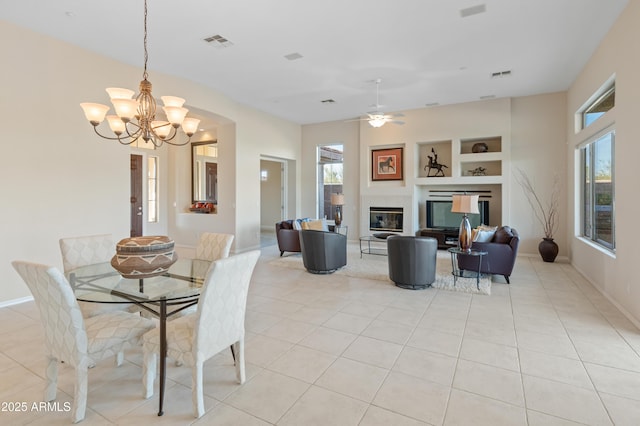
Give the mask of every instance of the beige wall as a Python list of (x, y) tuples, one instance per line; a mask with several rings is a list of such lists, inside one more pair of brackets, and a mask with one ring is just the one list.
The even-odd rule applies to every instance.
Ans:
[[(0, 214), (2, 245), (0, 249), (0, 303), (30, 296), (29, 291), (10, 266), (11, 260), (20, 259), (61, 266), (58, 242), (60, 237), (110, 233), (117, 239), (129, 236), (129, 156), (134, 149), (96, 137), (78, 105), (85, 101), (109, 103), (104, 87), (135, 87), (143, 74), (140, 68), (129, 66), (0, 21), (0, 50), (3, 54), (2, 78), (0, 82), (0, 115), (3, 121), (3, 154), (0, 158)], [(192, 82), (156, 73), (151, 68), (150, 77), (155, 94), (179, 95), (186, 98), (188, 105), (226, 117), (231, 122), (218, 129), (218, 138), (224, 146), (220, 191), (224, 204), (220, 215), (200, 215), (184, 213), (189, 205), (191, 188), (189, 147), (163, 147), (156, 151), (141, 151), (161, 155), (162, 223), (152, 227), (154, 231), (164, 230), (180, 245), (193, 246), (200, 232), (220, 230), (236, 233), (234, 250), (241, 251), (259, 246), (260, 213), (256, 206), (259, 201), (259, 155), (271, 155), (296, 161), (300, 155), (300, 126), (241, 105), (212, 90)]]
[[(574, 159), (578, 145), (600, 130), (614, 124), (616, 130), (615, 153), (615, 192), (616, 250), (615, 255), (599, 249), (578, 237), (579, 220), (573, 220), (579, 214), (571, 207), (568, 215), (572, 253), (572, 263), (615, 304), (640, 324), (640, 288), (638, 284), (636, 263), (640, 257), (640, 247), (637, 243), (638, 212), (640, 208), (638, 201), (638, 159), (640, 155), (640, 145), (638, 141), (638, 100), (640, 96), (640, 85), (637, 80), (640, 73), (640, 53), (636, 42), (640, 37), (640, 28), (637, 24), (640, 19), (640, 2), (630, 2), (568, 92), (567, 119), (567, 159), (569, 186), (578, 188), (576, 176), (580, 171), (575, 166)], [(585, 102), (614, 74), (616, 79), (616, 106), (586, 129), (577, 133), (574, 130), (574, 115)], [(577, 191), (570, 200), (570, 206), (578, 200)]]

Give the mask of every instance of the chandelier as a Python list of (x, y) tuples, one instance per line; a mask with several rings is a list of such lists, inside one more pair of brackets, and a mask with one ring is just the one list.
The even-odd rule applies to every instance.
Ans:
[[(121, 144), (129, 145), (141, 139), (146, 143), (151, 142), (156, 148), (162, 146), (163, 143), (180, 146), (188, 144), (191, 137), (197, 130), (200, 120), (187, 117), (188, 109), (183, 107), (185, 99), (172, 96), (161, 96), (164, 105), (162, 108), (166, 116), (166, 120), (156, 120), (156, 102), (152, 94), (152, 84), (148, 81), (147, 64), (148, 60), (147, 43), (147, 0), (144, 0), (144, 65), (143, 78), (139, 86), (139, 93), (133, 100), (134, 90), (118, 88), (106, 88), (115, 111), (115, 115), (106, 115), (109, 110), (109, 106), (95, 103), (81, 103), (85, 116), (100, 137), (111, 140), (118, 140)], [(104, 121), (105, 115), (111, 130), (115, 136), (106, 136), (100, 133), (97, 127)], [(183, 142), (173, 141), (176, 137), (180, 126), (189, 139)]]

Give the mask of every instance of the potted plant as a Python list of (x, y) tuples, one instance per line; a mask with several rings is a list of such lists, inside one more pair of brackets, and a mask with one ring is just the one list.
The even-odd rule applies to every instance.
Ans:
[(553, 186), (548, 202), (546, 204), (542, 202), (535, 190), (527, 174), (522, 169), (517, 169), (516, 180), (523, 190), (538, 222), (542, 225), (544, 233), (543, 241), (539, 244), (538, 248), (543, 261), (548, 262), (554, 262), (559, 250), (558, 246), (553, 237), (558, 225), (559, 187), (559, 180), (557, 175), (554, 175)]

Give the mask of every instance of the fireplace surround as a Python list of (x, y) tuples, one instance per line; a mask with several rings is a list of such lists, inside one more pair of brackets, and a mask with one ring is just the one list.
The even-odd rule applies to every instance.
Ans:
[(373, 231), (380, 231), (403, 232), (403, 219), (404, 211), (403, 207), (372, 207), (369, 208), (369, 229)]

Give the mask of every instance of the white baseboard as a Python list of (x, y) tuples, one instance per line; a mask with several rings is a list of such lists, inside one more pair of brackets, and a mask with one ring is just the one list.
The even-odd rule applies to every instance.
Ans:
[(14, 299), (2, 302), (0, 302), (0, 308), (3, 308), (15, 305), (21, 304), (26, 302), (33, 301), (33, 296), (28, 296), (22, 298)]

